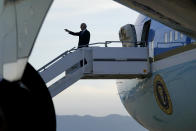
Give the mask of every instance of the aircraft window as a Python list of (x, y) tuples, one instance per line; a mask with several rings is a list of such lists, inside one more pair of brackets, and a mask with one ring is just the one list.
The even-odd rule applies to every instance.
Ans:
[(168, 41), (168, 33), (165, 33), (164, 35), (165, 43), (169, 42)]
[(178, 40), (178, 33), (179, 32), (175, 31), (175, 38), (173, 39)]
[(173, 33), (174, 32), (170, 31), (170, 42), (172, 42), (173, 38)]
[(183, 38), (183, 34), (181, 32), (180, 36), (181, 40)]

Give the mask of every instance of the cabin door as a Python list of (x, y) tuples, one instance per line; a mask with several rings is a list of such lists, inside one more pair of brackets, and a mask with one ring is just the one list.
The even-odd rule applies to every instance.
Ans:
[(148, 45), (148, 37), (150, 28), (151, 20), (149, 20), (144, 23), (142, 32), (141, 41), (143, 44), (140, 46), (145, 47)]

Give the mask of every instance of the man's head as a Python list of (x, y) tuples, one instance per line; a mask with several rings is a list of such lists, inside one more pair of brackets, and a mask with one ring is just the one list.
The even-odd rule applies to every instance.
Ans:
[(84, 23), (82, 23), (80, 27), (82, 29), (80, 30), (85, 30), (87, 27), (88, 26)]

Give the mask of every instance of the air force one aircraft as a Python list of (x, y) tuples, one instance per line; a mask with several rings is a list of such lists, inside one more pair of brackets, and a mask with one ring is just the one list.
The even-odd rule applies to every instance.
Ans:
[[(196, 38), (196, 0), (183, 0), (179, 1), (175, 0), (114, 0), (143, 14), (139, 16), (136, 22), (136, 26), (130, 25), (123, 26), (120, 30), (120, 38), (124, 47), (116, 49), (125, 52), (130, 49), (133, 53), (134, 50), (147, 49), (148, 54), (147, 58), (149, 67), (148, 74), (146, 69), (143, 70), (143, 74), (135, 72), (131, 70), (137, 70), (142, 64), (126, 68), (122, 74), (120, 71), (124, 66), (120, 64), (123, 60), (115, 61), (118, 65), (116, 69), (119, 70), (118, 74), (109, 74), (104, 75), (99, 72), (101, 70), (96, 62), (103, 60), (95, 56), (100, 56), (99, 49), (83, 49), (94, 52), (92, 65), (94, 74), (80, 77), (87, 78), (121, 78), (117, 82), (118, 91), (123, 104), (132, 117), (143, 126), (151, 131), (196, 131), (196, 101), (196, 97), (195, 92), (196, 82), (195, 78), (196, 74), (196, 43), (194, 39)], [(64, 89), (58, 89), (54, 91), (50, 88), (48, 89), (45, 84), (48, 80), (50, 76), (45, 71), (51, 74), (50, 71), (56, 68), (53, 64), (60, 59), (64, 59), (64, 53), (63, 58), (59, 57), (50, 63), (45, 67), (38, 71), (34, 70), (32, 66), (27, 62), (30, 55), (41, 26), (46, 15), (53, 1), (54, 0), (0, 0), (0, 76), (2, 79), (0, 83), (0, 131), (21, 130), (43, 130), (56, 131), (56, 124), (55, 113), (51, 96), (53, 97)], [(129, 56), (132, 59), (128, 59), (123, 63), (130, 62), (142, 62), (144, 58)], [(71, 56), (75, 57), (74, 54), (81, 53), (79, 49)], [(113, 54), (118, 58), (118, 53)], [(114, 59), (109, 59), (110, 64)], [(66, 78), (61, 80), (65, 82)], [(59, 85), (60, 81), (54, 87)], [(87, 60), (87, 64), (91, 62)], [(108, 60), (104, 59), (104, 63)], [(78, 77), (74, 74), (74, 78)], [(68, 83), (73, 79), (69, 79)], [(144, 52), (137, 52), (139, 54)]]

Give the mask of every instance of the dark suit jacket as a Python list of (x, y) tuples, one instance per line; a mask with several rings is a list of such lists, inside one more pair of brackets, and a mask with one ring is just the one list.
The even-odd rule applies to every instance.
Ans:
[(88, 47), (88, 46), (90, 39), (90, 32), (87, 30), (83, 31), (85, 32), (79, 31), (81, 32), (71, 32), (70, 30), (69, 34), (77, 36), (79, 36), (78, 48), (84, 47)]

